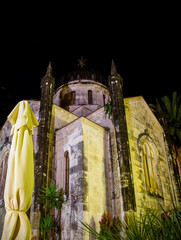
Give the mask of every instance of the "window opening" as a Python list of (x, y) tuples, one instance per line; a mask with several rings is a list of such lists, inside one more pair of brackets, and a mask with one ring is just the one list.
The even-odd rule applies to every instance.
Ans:
[(65, 192), (68, 198), (69, 192), (69, 154), (67, 150), (65, 153), (65, 166), (66, 164), (65, 173)]
[(71, 93), (71, 100), (72, 104), (76, 104), (76, 93), (77, 92), (73, 91)]
[(105, 98), (106, 98), (104, 94), (103, 95), (103, 105), (105, 105)]
[(90, 90), (88, 90), (88, 104), (92, 104), (92, 91)]
[(156, 146), (153, 141), (149, 136), (147, 132), (140, 134), (140, 136), (138, 139), (138, 146), (140, 153), (140, 155), (143, 161), (143, 165), (144, 169), (145, 177), (146, 188), (149, 193), (151, 194), (155, 194), (160, 196), (164, 195), (163, 194), (161, 186), (161, 181), (158, 170), (159, 154), (157, 149)]

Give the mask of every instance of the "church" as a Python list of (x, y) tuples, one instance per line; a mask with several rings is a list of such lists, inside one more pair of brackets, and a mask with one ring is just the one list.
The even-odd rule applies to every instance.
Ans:
[[(99, 222), (104, 211), (109, 211), (112, 217), (119, 217), (122, 221), (128, 213), (132, 211), (140, 212), (143, 207), (158, 208), (159, 203), (164, 207), (168, 208), (172, 206), (171, 194), (177, 204), (181, 199), (180, 187), (168, 146), (162, 124), (154, 114), (142, 96), (136, 96), (124, 98), (123, 93), (123, 79), (117, 72), (114, 60), (110, 69), (110, 75), (107, 80), (97, 71), (86, 67), (82, 57), (79, 61), (79, 68), (64, 75), (55, 90), (55, 81), (50, 63), (44, 76), (41, 80), (41, 100), (28, 100), (30, 106), (40, 125), (34, 129), (33, 141), (34, 151), (34, 165), (35, 181), (31, 208), (28, 213), (34, 238), (39, 240), (39, 229), (41, 213), (41, 206), (39, 192), (40, 188), (47, 183), (53, 182), (64, 190), (66, 200), (60, 212), (54, 215), (60, 215), (61, 235), (61, 240), (82, 239), (90, 239), (89, 235), (83, 229), (79, 220), (89, 224), (99, 232)], [(2, 231), (5, 213), (3, 196), (10, 149), (12, 140), (10, 136), (11, 125), (7, 119), (0, 132), (0, 235)], [(112, 113), (110, 117), (104, 112), (104, 105), (112, 101)]]

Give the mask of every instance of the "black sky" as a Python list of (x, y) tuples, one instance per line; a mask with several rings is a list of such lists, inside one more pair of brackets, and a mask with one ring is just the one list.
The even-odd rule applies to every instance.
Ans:
[[(167, 95), (171, 96), (172, 92), (177, 91), (181, 96), (180, 79), (181, 57), (180, 44), (180, 15), (177, 14), (177, 6), (148, 7), (142, 5), (142, 10), (134, 11), (134, 7), (129, 9), (125, 12), (122, 7), (110, 15), (108, 11), (95, 11), (94, 7), (90, 12), (77, 11), (72, 14), (69, 8), (62, 9), (58, 12), (48, 15), (47, 12), (39, 12), (28, 14), (28, 18), (25, 13), (21, 18), (14, 17), (11, 22), (6, 22), (4, 30), (1, 30), (1, 75), (0, 79), (1, 93), (1, 103), (6, 101), (9, 103), (5, 110), (1, 115), (1, 123), (5, 120), (8, 113), (18, 102), (24, 99), (40, 99), (40, 81), (46, 72), (49, 61), (52, 62), (52, 71), (57, 83), (59, 78), (66, 72), (73, 69), (77, 69), (78, 60), (82, 55), (87, 59), (86, 63), (88, 68), (92, 68), (100, 72), (107, 79), (110, 73), (112, 59), (114, 59), (119, 74), (122, 75), (124, 82), (124, 96), (127, 97), (142, 95), (148, 103), (154, 103), (155, 99)], [(63, 16), (63, 12), (68, 13)]]

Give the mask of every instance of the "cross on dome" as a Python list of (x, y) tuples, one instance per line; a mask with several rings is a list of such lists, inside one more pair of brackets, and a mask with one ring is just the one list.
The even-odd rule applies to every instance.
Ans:
[(85, 63), (86, 59), (82, 58), (84, 57), (82, 55), (80, 59), (78, 59), (79, 64), (78, 62), (78, 66), (81, 66), (79, 67), (83, 69), (86, 65)]

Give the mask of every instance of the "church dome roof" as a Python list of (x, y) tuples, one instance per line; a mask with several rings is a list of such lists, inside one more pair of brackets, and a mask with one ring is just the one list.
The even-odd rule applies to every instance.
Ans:
[(93, 69), (89, 69), (85, 68), (86, 69), (79, 69), (71, 71), (65, 73), (59, 81), (57, 85), (58, 85), (58, 87), (66, 83), (76, 80), (90, 80), (101, 83), (106, 86), (107, 86), (107, 83), (103, 75), (101, 74), (97, 71)]
[(79, 64), (78, 65), (78, 69), (74, 69), (70, 71), (65, 72), (65, 74), (58, 80), (57, 85), (58, 88), (64, 84), (65, 84), (72, 81), (91, 80), (92, 81), (98, 82), (106, 86), (107, 88), (107, 82), (104, 76), (97, 71), (91, 68), (87, 68), (86, 64), (85, 63), (86, 60), (82, 55), (80, 59), (78, 59)]

